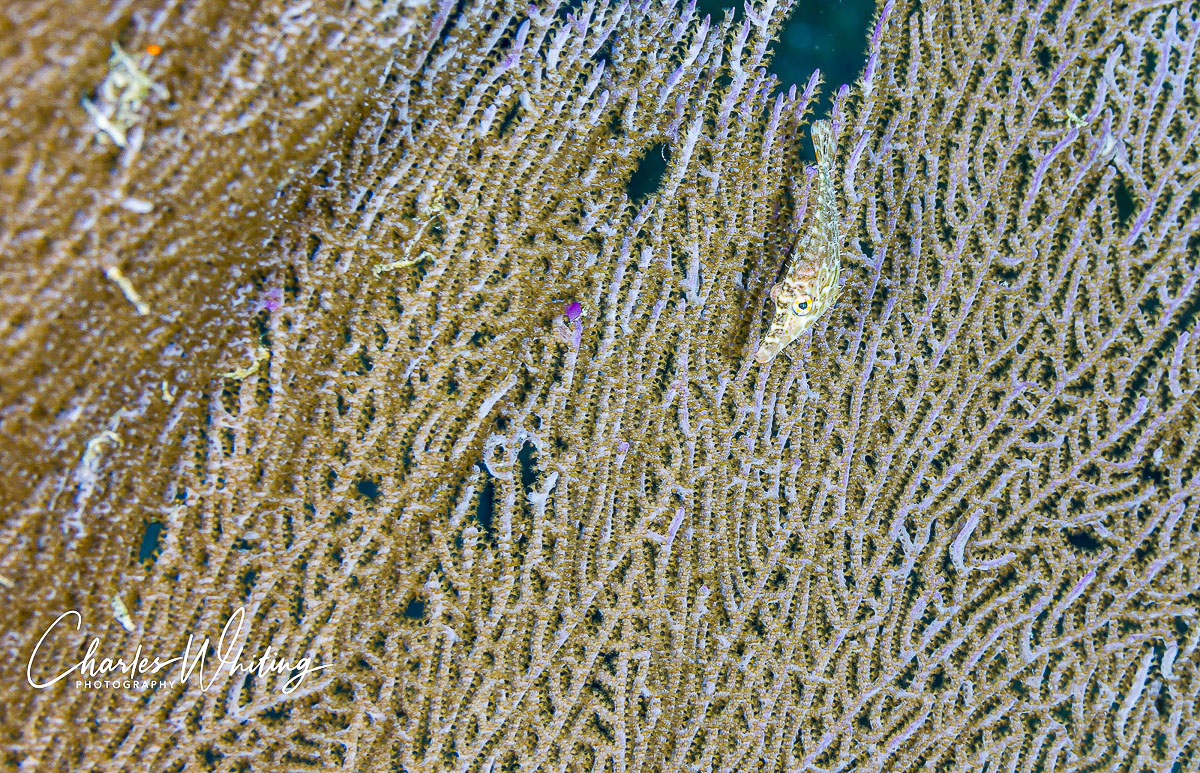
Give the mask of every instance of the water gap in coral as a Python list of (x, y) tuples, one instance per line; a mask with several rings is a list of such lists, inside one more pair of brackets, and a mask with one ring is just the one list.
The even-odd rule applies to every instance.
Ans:
[[(825, 97), (821, 107), (828, 107), (841, 84), (850, 84), (861, 75), (866, 59), (865, 54), (870, 25), (875, 9), (874, 0), (816, 0), (810, 3), (799, 3), (780, 31), (771, 67), (786, 87), (793, 83), (804, 85), (815, 68), (822, 72)], [(718, 0), (698, 0), (697, 11), (701, 14), (711, 14), (714, 20), (722, 19), (726, 8), (734, 8), (740, 16), (743, 12), (741, 3)]]
[[(875, 7), (874, 0), (814, 0), (808, 3), (799, 3), (779, 32), (770, 69), (778, 75), (784, 91), (793, 83), (802, 89), (815, 69), (822, 72), (822, 97), (815, 103), (819, 115), (831, 108), (833, 98), (843, 84), (851, 84), (861, 76), (866, 62), (867, 43)], [(727, 9), (733, 8), (739, 16), (744, 13), (741, 2), (726, 0), (697, 0), (697, 13), (711, 15), (714, 21), (722, 19)], [(807, 159), (815, 158), (810, 143), (806, 137), (804, 154)]]

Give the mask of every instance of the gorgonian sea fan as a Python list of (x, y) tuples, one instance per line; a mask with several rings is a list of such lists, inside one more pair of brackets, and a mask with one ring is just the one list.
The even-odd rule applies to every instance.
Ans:
[[(836, 306), (765, 368), (751, 361), (788, 254), (813, 221), (814, 190), (799, 152), (821, 81), (787, 89), (769, 72), (769, 46), (792, 4), (758, 3), (714, 21), (678, 4), (304, 3), (100, 4), (25, 0), (9, 4), (0, 50), (2, 316), (0, 573), (6, 606), (0, 712), (5, 763), (41, 769), (704, 770), (1192, 769), (1197, 763), (1197, 445), (1198, 157), (1197, 8), (1184, 2), (886, 2), (873, 20), (862, 79), (833, 100), (844, 287)], [(80, 610), (81, 631), (46, 641), (41, 662), (73, 663), (93, 635), (109, 650), (179, 653), (190, 634), (213, 637), (238, 607), (247, 610), (246, 651), (304, 653), (331, 666), (284, 695), (285, 674), (143, 691), (31, 687), (19, 678), (41, 633), (64, 609)], [(124, 148), (103, 141), (78, 99), (104, 79), (112, 40), (132, 52), (163, 46), (146, 71), (170, 98), (130, 104)], [(670, 159), (655, 191), (632, 201), (625, 184), (652, 149)], [(163, 527), (154, 559), (137, 560), (148, 522)]]

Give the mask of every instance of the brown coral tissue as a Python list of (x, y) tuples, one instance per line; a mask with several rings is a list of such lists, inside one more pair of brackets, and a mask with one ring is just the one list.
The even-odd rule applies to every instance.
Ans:
[[(815, 11), (812, 0), (750, 0), (714, 17), (681, 0), (186, 0), (10, 0), (0, 15), (0, 766), (19, 771), (959, 771), (1200, 771), (1200, 6), (1185, 0), (881, 0), (866, 29), (860, 78), (840, 89), (816, 73), (793, 86), (771, 73), (771, 53), (785, 20)], [(766, 365), (752, 359), (776, 311), (770, 294), (823, 217), (806, 141), (816, 120), (829, 120), (840, 269), (835, 303)]]

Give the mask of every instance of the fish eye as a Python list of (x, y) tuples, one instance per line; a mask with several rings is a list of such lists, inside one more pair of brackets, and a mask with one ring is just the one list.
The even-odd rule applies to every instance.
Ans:
[(792, 312), (797, 315), (802, 315), (808, 312), (811, 307), (811, 297), (807, 295), (801, 295), (792, 303)]

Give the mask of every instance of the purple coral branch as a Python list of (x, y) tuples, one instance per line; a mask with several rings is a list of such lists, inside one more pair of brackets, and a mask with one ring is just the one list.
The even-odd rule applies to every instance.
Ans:
[(810, 78), (794, 110), (794, 115), (798, 119), (807, 108), (814, 94), (820, 78), (820, 69), (815, 69), (810, 76)]
[(1067, 595), (1064, 599), (1062, 606), (1063, 610), (1077, 600), (1087, 586), (1096, 577), (1096, 571), (1093, 569), (1086, 572)]
[(678, 507), (668, 527), (666, 546), (668, 550), (672, 547), (674, 539), (683, 521), (685, 512), (683, 507)]
[(887, 0), (882, 12), (874, 28), (869, 44), (872, 50), (878, 50), (882, 37), (884, 27), (894, 9), (894, 4), (895, 0)]
[(530, 20), (526, 19), (519, 27), (509, 53), (501, 65), (501, 70), (506, 70), (514, 65), (519, 61), (522, 54), (527, 37), (530, 25)]

